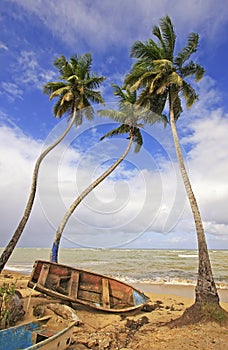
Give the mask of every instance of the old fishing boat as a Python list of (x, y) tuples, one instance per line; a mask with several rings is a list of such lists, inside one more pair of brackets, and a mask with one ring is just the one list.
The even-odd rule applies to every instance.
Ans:
[(62, 327), (58, 323), (58, 327), (52, 322), (51, 317), (47, 317), (28, 323), (5, 329), (0, 331), (0, 350), (51, 350), (55, 349), (64, 350), (70, 346), (73, 333), (73, 328), (76, 322), (72, 322), (66, 326), (63, 323)]
[(150, 299), (139, 290), (125, 283), (110, 277), (100, 274), (55, 263), (46, 261), (37, 260), (34, 264), (32, 273), (27, 286), (48, 295), (72, 304), (77, 303), (85, 305), (99, 310), (118, 313), (126, 312), (142, 308)]

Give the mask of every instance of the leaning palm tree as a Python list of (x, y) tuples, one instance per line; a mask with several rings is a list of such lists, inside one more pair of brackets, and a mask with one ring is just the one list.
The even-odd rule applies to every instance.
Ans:
[(22, 234), (26, 224), (30, 216), (35, 197), (37, 185), (38, 174), (41, 162), (51, 150), (59, 144), (68, 133), (74, 124), (81, 125), (83, 116), (89, 119), (93, 119), (94, 111), (89, 102), (103, 103), (103, 100), (99, 91), (95, 91), (94, 89), (99, 87), (105, 78), (91, 73), (92, 58), (91, 54), (85, 54), (80, 57), (76, 55), (71, 58), (69, 63), (63, 55), (54, 61), (54, 65), (61, 74), (58, 82), (49, 82), (44, 87), (44, 93), (48, 94), (51, 98), (60, 97), (54, 107), (53, 111), (56, 118), (61, 118), (63, 114), (67, 113), (71, 119), (71, 120), (68, 126), (61, 136), (51, 145), (45, 150), (41, 154), (37, 160), (34, 168), (31, 187), (29, 196), (25, 210), (21, 220), (16, 230), (8, 244), (4, 250), (0, 258), (0, 272), (1, 272), (11, 255), (16, 245)]
[(160, 107), (160, 112), (164, 110), (167, 101), (169, 109), (169, 122), (171, 126), (174, 143), (181, 173), (191, 208), (194, 219), (198, 241), (198, 272), (197, 283), (195, 291), (195, 302), (191, 310), (203, 311), (203, 305), (207, 303), (215, 305), (219, 305), (219, 298), (213, 276), (211, 266), (203, 225), (199, 209), (184, 163), (176, 127), (176, 123), (182, 112), (182, 99), (186, 100), (186, 104), (189, 109), (198, 98), (196, 92), (187, 79), (194, 76), (196, 82), (200, 80), (204, 75), (204, 71), (203, 67), (189, 59), (192, 54), (197, 51), (199, 38), (198, 34), (192, 33), (189, 35), (187, 45), (176, 55), (174, 55), (176, 37), (172, 23), (169, 17), (167, 16), (160, 20), (160, 26), (153, 27), (153, 33), (157, 40), (150, 39), (146, 42), (138, 41), (133, 44), (131, 51), (131, 56), (137, 59), (130, 72), (125, 79), (125, 86), (134, 90), (140, 89), (140, 94), (137, 102), (141, 104), (150, 104), (150, 109), (158, 111), (158, 104)]
[(141, 122), (145, 117), (148, 118), (148, 109), (136, 107), (136, 92), (124, 91), (118, 86), (112, 83), (114, 90), (114, 95), (119, 98), (119, 110), (98, 110), (98, 115), (108, 117), (121, 124), (121, 125), (107, 133), (100, 139), (102, 140), (107, 137), (111, 137), (117, 135), (128, 134), (129, 141), (125, 150), (121, 156), (102, 174), (96, 179), (79, 195), (66, 212), (56, 232), (55, 238), (53, 242), (50, 258), (51, 261), (58, 262), (58, 256), (60, 241), (65, 227), (72, 214), (84, 198), (96, 187), (115, 170), (120, 163), (126, 158), (131, 148), (133, 142), (135, 142), (135, 152), (139, 152), (143, 142), (140, 130)]

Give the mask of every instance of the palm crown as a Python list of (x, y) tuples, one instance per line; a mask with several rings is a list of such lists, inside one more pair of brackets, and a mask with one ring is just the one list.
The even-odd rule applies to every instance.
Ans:
[(188, 83), (187, 78), (194, 76), (196, 81), (200, 80), (205, 72), (202, 66), (193, 62), (192, 60), (189, 61), (191, 54), (197, 51), (199, 38), (198, 34), (193, 33), (189, 33), (187, 45), (174, 57), (174, 53), (176, 37), (172, 23), (168, 15), (160, 20), (160, 26), (153, 27), (153, 34), (157, 40), (150, 39), (146, 42), (136, 41), (132, 47), (131, 52), (131, 56), (137, 59), (131, 71), (127, 76), (125, 80), (125, 87), (130, 86), (132, 90), (140, 89), (140, 94), (137, 102), (142, 105), (147, 104), (151, 110), (161, 115), (168, 98), (171, 103), (174, 110), (175, 120), (177, 120), (182, 111), (181, 101), (180, 96), (185, 99), (187, 107), (190, 107), (198, 98), (197, 94), (193, 87)]
[(100, 92), (96, 90), (105, 79), (103, 76), (98, 76), (94, 73), (91, 73), (92, 57), (89, 52), (81, 56), (74, 55), (70, 58), (69, 63), (63, 55), (54, 61), (54, 65), (58, 70), (60, 74), (58, 79), (61, 81), (53, 82), (49, 82), (44, 85), (43, 92), (49, 95), (50, 100), (56, 97), (59, 97), (53, 108), (53, 112), (56, 117), (59, 118), (66, 113), (71, 117), (77, 112), (76, 125), (81, 125), (83, 116), (84, 116), (88, 119), (92, 119), (94, 115), (94, 111), (90, 103), (100, 103), (104, 104), (104, 102)]
[(114, 90), (114, 95), (118, 97), (119, 101), (119, 110), (113, 110), (107, 109), (103, 110), (99, 110), (98, 113), (101, 116), (106, 116), (121, 124), (121, 125), (114, 129), (104, 135), (101, 139), (102, 140), (107, 137), (111, 137), (115, 135), (125, 134), (129, 134), (130, 137), (133, 136), (133, 140), (135, 143), (135, 152), (138, 153), (143, 143), (140, 127), (144, 127), (144, 123), (148, 122), (152, 124), (160, 120), (160, 116), (151, 112), (147, 107), (139, 106), (137, 103), (137, 92), (130, 89), (125, 90), (115, 84), (111, 84)]

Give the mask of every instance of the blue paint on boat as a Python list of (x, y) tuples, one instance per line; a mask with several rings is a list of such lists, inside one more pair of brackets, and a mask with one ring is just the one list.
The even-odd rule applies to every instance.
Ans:
[(133, 293), (134, 303), (136, 305), (140, 305), (146, 303), (148, 299), (144, 294), (145, 293), (139, 293), (138, 291), (134, 290), (133, 289)]
[(33, 322), (25, 325), (17, 326), (6, 329), (0, 331), (0, 350), (6, 350), (25, 349), (33, 345), (34, 344), (32, 340), (32, 332), (36, 329), (40, 327), (40, 324), (37, 322)]
[(41, 319), (25, 324), (5, 329), (0, 331), (0, 350), (57, 350), (63, 350), (67, 348), (71, 342), (71, 338), (73, 334), (73, 328), (77, 322), (72, 321), (65, 327), (63, 324), (63, 329), (59, 330), (54, 330), (48, 326), (49, 316), (48, 316)]

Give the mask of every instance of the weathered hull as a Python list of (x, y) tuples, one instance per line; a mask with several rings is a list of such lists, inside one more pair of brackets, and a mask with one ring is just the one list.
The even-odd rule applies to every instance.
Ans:
[(127, 284), (110, 277), (103, 275), (51, 262), (38, 260), (34, 264), (33, 270), (28, 283), (28, 286), (48, 295), (68, 302), (86, 305), (99, 310), (118, 313), (135, 310), (143, 307), (149, 300), (142, 292)]
[(47, 322), (49, 318), (34, 321), (26, 324), (13, 327), (6, 329), (0, 331), (0, 350), (51, 350), (55, 349), (64, 350), (68, 348), (71, 342), (72, 335), (75, 322), (73, 322), (68, 326), (60, 330), (55, 330), (47, 326)]

